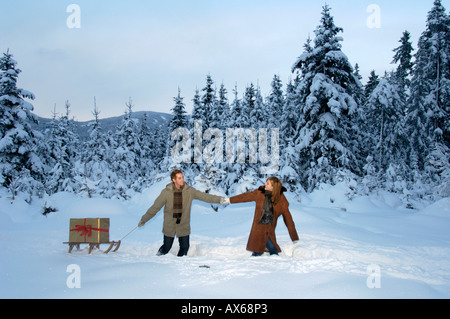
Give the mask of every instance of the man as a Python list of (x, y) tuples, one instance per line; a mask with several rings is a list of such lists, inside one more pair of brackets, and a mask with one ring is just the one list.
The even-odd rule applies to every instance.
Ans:
[(180, 249), (177, 256), (181, 257), (187, 255), (189, 248), (190, 222), (191, 206), (193, 200), (195, 199), (210, 203), (218, 203), (223, 204), (227, 203), (227, 198), (212, 195), (201, 192), (188, 185), (184, 182), (184, 176), (180, 170), (175, 170), (170, 175), (172, 183), (167, 185), (155, 201), (154, 203), (142, 217), (138, 225), (140, 227), (144, 226), (146, 222), (153, 218), (161, 209), (164, 205), (164, 214), (163, 233), (164, 235), (163, 244), (156, 255), (166, 255), (170, 250), (174, 242), (175, 234), (179, 239)]

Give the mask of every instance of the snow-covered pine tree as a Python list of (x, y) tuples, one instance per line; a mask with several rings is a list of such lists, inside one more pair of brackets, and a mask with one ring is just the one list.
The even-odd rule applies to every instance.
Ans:
[(94, 96), (94, 109), (92, 113), (94, 117), (94, 121), (89, 123), (89, 136), (87, 140), (83, 142), (83, 146), (81, 149), (81, 163), (84, 167), (83, 173), (79, 177), (82, 186), (79, 192), (86, 193), (90, 199), (96, 191), (97, 180), (99, 182), (103, 175), (97, 176), (104, 171), (99, 167), (99, 163), (102, 163), (104, 158), (104, 153), (101, 149), (101, 144), (104, 142), (99, 121), (99, 116), (100, 112), (97, 107), (96, 103), (96, 99)]
[[(214, 87), (214, 82), (211, 76), (207, 74), (206, 81), (206, 86), (202, 89), (203, 95), (201, 95), (198, 89), (195, 91), (192, 114), (190, 124), (190, 131), (192, 138), (191, 148), (193, 151), (193, 162), (186, 166), (186, 162), (178, 166), (183, 168), (185, 177), (190, 179), (197, 175), (203, 169), (203, 150), (206, 144), (203, 140), (203, 133), (209, 128), (217, 128), (218, 125), (223, 112), (220, 108), (216, 95), (216, 91)], [(201, 149), (200, 147), (195, 147), (194, 141), (202, 141)], [(194, 126), (196, 122), (201, 124), (200, 128)]]
[(237, 175), (242, 179), (243, 176), (247, 176), (247, 179), (255, 181), (257, 174), (258, 176), (257, 169), (256, 160), (250, 158), (250, 154), (257, 154), (257, 144), (251, 142), (252, 137), (257, 141), (257, 131), (259, 127), (261, 119), (261, 114), (257, 109), (257, 91), (253, 83), (251, 83), (246, 87), (242, 102), (242, 110), (240, 122), (244, 131), (244, 144), (237, 140), (236, 145), (236, 153), (245, 154), (245, 158), (244, 163), (237, 163), (240, 167)]
[[(218, 122), (215, 127), (219, 128), (223, 134), (223, 150), (226, 151), (227, 144), (226, 135), (226, 129), (234, 127), (232, 122), (230, 106), (228, 98), (228, 92), (223, 82), (220, 87), (219, 92), (218, 107), (219, 111), (217, 112), (219, 116)], [(230, 167), (231, 165), (224, 160), (222, 163), (216, 163), (215, 168), (218, 173), (220, 169), (221, 174), (216, 174), (216, 181), (215, 186), (216, 188), (225, 190), (227, 189), (225, 179), (230, 171)]]
[[(75, 164), (78, 159), (78, 144), (79, 140), (78, 136), (74, 131), (73, 119), (69, 119), (70, 111), (70, 104), (68, 100), (65, 103), (66, 114), (56, 119), (56, 110), (54, 113), (50, 135), (48, 143), (53, 162), (52, 167), (48, 175), (46, 186), (48, 193), (53, 194), (61, 191), (78, 192), (80, 185), (75, 177), (78, 175)], [(84, 171), (84, 167), (82, 167), (80, 172)]]
[(253, 123), (249, 126), (256, 129), (261, 128), (267, 128), (267, 126), (268, 118), (272, 116), (273, 115), (266, 111), (266, 105), (263, 100), (262, 94), (259, 86), (257, 86), (255, 90), (255, 98), (254, 107), (250, 114), (250, 123)]
[(293, 72), (300, 71), (296, 90), (301, 106), (301, 112), (300, 116), (305, 122), (300, 128), (298, 137), (295, 143), (299, 153), (301, 181), (307, 190), (311, 190), (317, 187), (322, 183), (336, 183), (345, 179), (352, 178), (352, 174), (361, 174), (362, 165), (359, 156), (360, 141), (359, 136), (360, 132), (357, 126), (358, 118), (358, 104), (360, 100), (361, 84), (354, 74), (354, 70), (347, 57), (342, 51), (340, 42), (344, 39), (337, 35), (344, 30), (336, 26), (330, 12), (330, 6), (324, 5), (322, 14), (321, 23), (315, 31), (314, 50), (307, 50), (301, 55), (293, 66)]
[(286, 97), (284, 102), (282, 114), (280, 120), (281, 125), (280, 130), (280, 148), (282, 151), (280, 159), (280, 178), (290, 191), (296, 192), (298, 187), (300, 187), (299, 169), (298, 167), (300, 160), (294, 144), (296, 139), (295, 135), (297, 131), (297, 126), (299, 122), (299, 113), (300, 105), (298, 95), (295, 91), (295, 86), (291, 81), (288, 82), (286, 90)]
[(179, 128), (186, 128), (188, 127), (188, 123), (187, 114), (185, 109), (185, 105), (183, 101), (184, 98), (181, 95), (181, 91), (182, 90), (178, 89), (178, 94), (174, 99), (175, 104), (173, 108), (172, 109), (171, 108), (173, 117), (172, 117), (170, 122), (169, 125), (169, 131), (171, 132), (176, 129)]
[(228, 90), (226, 89), (224, 84), (222, 83), (219, 90), (219, 99), (218, 104), (219, 102), (220, 107), (223, 111), (221, 114), (223, 118), (222, 119), (222, 128), (224, 128), (229, 127), (230, 115), (231, 109), (230, 111), (230, 106), (228, 98)]
[[(202, 90), (204, 93), (201, 99), (201, 103), (204, 111), (204, 119), (202, 123), (202, 135), (209, 129), (220, 130), (223, 140), (222, 149), (223, 151), (226, 146), (225, 133), (225, 129), (229, 123), (227, 116), (229, 113), (229, 108), (228, 101), (226, 96), (227, 92), (223, 84), (221, 86), (219, 90), (219, 98), (217, 98), (216, 91), (213, 87), (214, 83), (210, 75), (208, 75), (206, 81), (206, 86)], [(209, 149), (208, 151), (222, 159), (218, 162), (208, 163), (208, 158), (203, 158), (203, 162), (199, 165), (199, 172), (200, 176), (207, 176), (214, 188), (217, 188), (217, 183), (222, 180), (224, 171), (220, 168), (223, 166), (227, 170), (227, 164), (223, 162), (223, 153), (220, 148), (218, 149), (214, 147), (213, 149)], [(214, 141), (221, 136), (216, 136), (217, 131), (209, 131), (213, 134), (205, 139), (211, 138), (208, 140), (202, 140), (202, 150), (206, 150), (210, 145), (214, 145)], [(194, 140), (201, 138), (198, 136), (194, 136)], [(194, 159), (200, 158), (194, 154)], [(212, 181), (216, 179), (216, 183)], [(198, 135), (198, 132), (193, 133)], [(193, 151), (197, 150), (195, 147)], [(193, 172), (196, 176), (195, 171)]]
[(409, 89), (411, 81), (410, 78), (413, 68), (414, 64), (412, 60), (413, 47), (410, 41), (410, 33), (407, 31), (405, 31), (400, 41), (401, 45), (394, 49), (395, 54), (392, 63), (399, 65), (394, 73), (394, 77), (395, 81), (401, 89), (400, 95), (404, 100), (409, 94)]
[(134, 107), (131, 97), (126, 104), (127, 109), (124, 117), (115, 134), (115, 138), (117, 142), (117, 146), (114, 152), (113, 159), (113, 169), (118, 177), (118, 182), (115, 189), (117, 197), (127, 199), (128, 197), (128, 190), (140, 191), (142, 175), (143, 176), (141, 160), (141, 153), (142, 149), (140, 144), (139, 135), (139, 128), (136, 120), (132, 118), (132, 108)]
[(91, 112), (95, 119), (89, 123), (89, 135), (87, 139), (84, 143), (82, 154), (81, 165), (84, 165), (84, 172), (79, 176), (80, 182), (83, 185), (80, 191), (88, 194), (89, 197), (97, 194), (106, 197), (111, 197), (111, 190), (113, 190), (117, 180), (117, 176), (112, 170), (112, 154), (115, 147), (111, 147), (109, 138), (111, 134), (105, 134), (101, 126), (99, 119), (100, 112), (96, 104), (96, 100), (94, 97), (94, 110)]
[(158, 128), (154, 128), (151, 135), (153, 136), (152, 145), (150, 150), (150, 154), (152, 161), (155, 165), (155, 172), (160, 172), (161, 171), (165, 173), (167, 172), (168, 168), (163, 165), (164, 164), (163, 160), (167, 152), (167, 141), (170, 140), (170, 136), (168, 134), (168, 128), (160, 126)]
[(104, 151), (106, 147), (103, 146), (104, 141), (103, 132), (99, 120), (100, 111), (97, 107), (96, 99), (94, 96), (94, 108), (91, 114), (94, 116), (94, 120), (89, 123), (89, 137), (85, 144), (84, 150), (87, 150), (83, 154), (83, 161), (86, 163), (92, 160), (96, 162), (101, 161), (104, 157)]
[[(219, 180), (217, 185), (222, 189), (228, 194), (233, 194), (233, 190), (232, 188), (239, 180), (239, 178), (242, 174), (243, 170), (242, 166), (238, 163), (229, 163), (225, 161), (220, 166), (225, 173), (222, 180)], [(237, 87), (237, 83), (233, 90), (234, 98), (230, 106), (229, 115), (226, 128), (237, 129), (243, 127), (243, 123), (241, 115), (242, 113), (242, 102), (238, 95), (239, 95)], [(224, 149), (225, 153), (227, 150), (227, 146), (233, 147), (233, 151), (236, 150), (237, 146), (234, 140), (231, 144), (227, 145), (228, 139), (226, 135), (224, 135), (224, 140), (225, 144)]]
[(386, 181), (387, 171), (395, 172), (396, 181), (406, 180), (407, 169), (405, 160), (407, 156), (408, 139), (404, 127), (404, 116), (405, 102), (400, 93), (401, 89), (387, 78), (383, 78), (370, 95), (365, 106), (367, 112), (365, 120), (365, 128), (368, 138), (366, 141), (366, 146), (373, 161), (374, 171), (366, 169), (369, 173), (375, 173), (379, 183), (384, 182), (389, 184), (387, 189), (391, 191), (399, 191), (399, 189), (394, 189), (392, 181)]
[(139, 135), (140, 144), (142, 148), (141, 155), (141, 164), (143, 175), (147, 180), (152, 176), (153, 176), (152, 172), (155, 166), (154, 160), (152, 156), (152, 149), (158, 147), (155, 140), (155, 136), (151, 132), (148, 125), (147, 113), (145, 113), (140, 123), (138, 137)]
[[(195, 167), (191, 167), (191, 163), (192, 155), (187, 153), (187, 147), (193, 148), (192, 139), (188, 140), (183, 136), (179, 136), (177, 140), (172, 140), (172, 134), (176, 133), (180, 129), (189, 129), (189, 120), (186, 113), (185, 109), (185, 105), (179, 88), (178, 94), (174, 99), (175, 104), (172, 109), (172, 118), (169, 124), (169, 132), (166, 155), (164, 161), (169, 165), (167, 169), (171, 170), (175, 168), (182, 170), (187, 180), (191, 178), (191, 168), (197, 172), (198, 168), (195, 164)], [(183, 156), (187, 156), (188, 162), (178, 163), (174, 162), (172, 156), (172, 151), (175, 145), (181, 141), (182, 139), (184, 143), (188, 143), (182, 150)], [(202, 111), (196, 114), (202, 117)], [(192, 124), (191, 127), (191, 134), (194, 129)], [(192, 111), (197, 111), (200, 109), (196, 108), (196, 109)], [(199, 97), (198, 96), (193, 98), (195, 99)]]
[(430, 158), (429, 154), (440, 154), (444, 157), (439, 161), (449, 164), (450, 131), (450, 63), (449, 59), (450, 45), (450, 19), (440, 0), (434, 0), (434, 6), (428, 14), (426, 29), (419, 38), (418, 49), (415, 56), (416, 60), (411, 83), (411, 94), (408, 105), (407, 125), (411, 143), (410, 164), (411, 171), (417, 176), (417, 171), (424, 172), (426, 167), (427, 175), (423, 176), (425, 180), (432, 181), (436, 175), (430, 172), (430, 168), (436, 160), (434, 156)]
[(212, 128), (217, 128), (221, 130), (228, 127), (228, 123), (229, 113), (230, 113), (227, 95), (227, 91), (223, 83), (222, 83), (219, 90), (219, 98), (216, 102), (210, 116), (210, 121), (211, 119), (210, 126)]
[(217, 103), (216, 91), (214, 87), (214, 82), (209, 74), (207, 75), (206, 82), (206, 86), (202, 90), (204, 93), (201, 99), (203, 114), (202, 119), (203, 117), (203, 126), (204, 130), (205, 130), (211, 127), (212, 117), (213, 112), (216, 107)]
[(442, 143), (435, 143), (434, 147), (428, 155), (426, 159), (425, 174), (427, 174), (428, 182), (433, 186), (431, 196), (434, 200), (441, 198), (450, 197), (450, 177), (449, 152), (448, 148)]
[(360, 72), (360, 68), (358, 63), (356, 63), (354, 69), (354, 74), (356, 78), (360, 81), (361, 81), (363, 77), (361, 76)]
[(97, 186), (97, 193), (106, 198), (110, 198), (117, 197), (116, 187), (119, 182), (119, 178), (114, 166), (115, 160), (116, 151), (118, 144), (116, 137), (114, 133), (108, 130), (104, 135), (104, 144), (106, 147), (105, 152), (105, 156), (103, 160), (101, 165), (103, 165), (105, 169), (101, 179)]
[(230, 127), (240, 128), (244, 127), (244, 119), (243, 114), (242, 101), (239, 97), (239, 93), (237, 88), (237, 84), (235, 84), (235, 88), (233, 90), (234, 97), (233, 101), (231, 105), (231, 112), (230, 121), (231, 119)]
[(201, 102), (201, 98), (200, 93), (198, 89), (195, 90), (194, 98), (192, 99), (193, 105), (193, 107), (190, 119), (191, 119), (190, 126), (192, 129), (195, 121), (202, 121), (204, 120), (203, 115), (204, 114), (203, 107)]
[(361, 183), (362, 185), (362, 193), (366, 195), (370, 194), (373, 190), (380, 188), (382, 188), (382, 186), (378, 178), (379, 171), (376, 168), (376, 164), (375, 164), (373, 156), (369, 155), (370, 156), (367, 156), (365, 165), (363, 167), (363, 172), (364, 176)]
[[(202, 140), (203, 133), (203, 129), (199, 130), (195, 130), (195, 124), (197, 121), (197, 126), (200, 121), (203, 125), (204, 119), (204, 114), (205, 114), (201, 100), (201, 96), (199, 90), (196, 88), (194, 96), (192, 100), (193, 104), (193, 107), (191, 115), (189, 124), (190, 134), (192, 138), (191, 144), (191, 148), (193, 151), (192, 158), (197, 159), (202, 158), (202, 152), (203, 148), (199, 150), (195, 148), (194, 140)], [(198, 163), (194, 160), (191, 166), (192, 171), (194, 175), (199, 175), (201, 163)]]
[(283, 114), (283, 110), (285, 99), (284, 101), (284, 96), (282, 88), (282, 81), (278, 75), (274, 75), (271, 84), (271, 91), (267, 99), (266, 106), (267, 128), (280, 128), (281, 118)]
[(373, 69), (370, 73), (368, 80), (368, 81), (364, 87), (364, 94), (365, 100), (367, 100), (373, 91), (378, 85), (380, 81), (379, 77)]
[(43, 185), (44, 181), (45, 167), (40, 158), (38, 146), (42, 144), (37, 141), (42, 135), (36, 132), (32, 129), (30, 124), (37, 121), (36, 117), (32, 114), (33, 109), (33, 105), (24, 99), (35, 99), (32, 93), (23, 89), (17, 88), (17, 81), (21, 70), (17, 68), (17, 62), (13, 59), (13, 55), (7, 51), (0, 60), (0, 185), (9, 189), (13, 198), (17, 192), (24, 192), (28, 194), (30, 200), (32, 195), (39, 195), (41, 198), (44, 194), (44, 189)]
[(241, 114), (243, 127), (246, 128), (252, 127), (257, 123), (253, 122), (252, 123), (251, 115), (255, 107), (256, 95), (255, 87), (254, 87), (253, 83), (250, 83), (250, 85), (246, 87), (244, 95), (242, 101), (242, 112)]

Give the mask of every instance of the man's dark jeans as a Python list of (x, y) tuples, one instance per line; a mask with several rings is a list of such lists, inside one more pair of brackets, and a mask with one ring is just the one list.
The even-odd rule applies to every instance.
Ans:
[[(164, 234), (163, 244), (160, 248), (157, 254), (158, 256), (165, 255), (169, 252), (172, 247), (174, 241), (174, 237), (169, 237), (165, 235)], [(188, 236), (180, 237), (178, 238), (180, 247), (179, 251), (177, 255), (179, 257), (188, 255), (187, 254), (190, 246), (189, 241), (189, 234)]]

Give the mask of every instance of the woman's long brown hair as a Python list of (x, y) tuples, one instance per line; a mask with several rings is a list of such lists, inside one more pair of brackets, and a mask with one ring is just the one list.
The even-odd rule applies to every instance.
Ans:
[(272, 198), (271, 199), (274, 205), (277, 204), (280, 199), (281, 195), (281, 186), (282, 188), (281, 181), (276, 177), (270, 177), (269, 176), (268, 181), (270, 181), (273, 187), (272, 196)]

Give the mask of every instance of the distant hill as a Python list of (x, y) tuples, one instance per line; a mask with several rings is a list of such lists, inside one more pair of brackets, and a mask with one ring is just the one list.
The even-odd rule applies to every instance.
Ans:
[[(147, 123), (148, 127), (152, 130), (160, 127), (167, 128), (172, 117), (171, 114), (157, 112), (147, 111), (141, 111), (132, 113), (132, 118), (142, 120), (145, 113), (147, 116)], [(118, 126), (121, 122), (124, 116), (125, 115), (120, 116), (107, 118), (99, 120), (101, 126), (104, 132), (109, 132), (107, 131), (115, 132)], [(86, 139), (89, 132), (88, 128), (90, 124), (93, 120), (89, 121), (81, 122), (75, 121), (76, 131), (79, 135), (81, 139)], [(37, 127), (41, 132), (45, 132), (46, 130), (50, 129), (52, 120), (53, 119), (38, 117), (38, 125)]]

